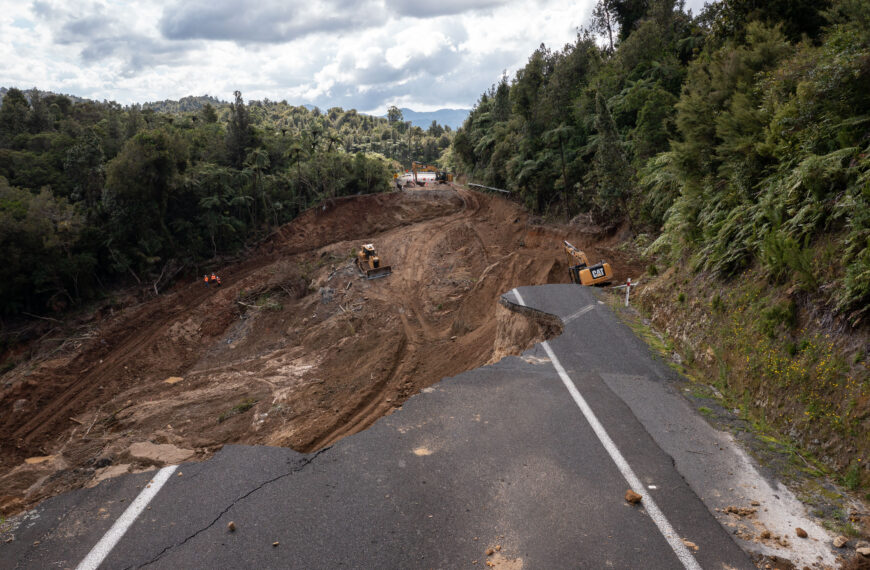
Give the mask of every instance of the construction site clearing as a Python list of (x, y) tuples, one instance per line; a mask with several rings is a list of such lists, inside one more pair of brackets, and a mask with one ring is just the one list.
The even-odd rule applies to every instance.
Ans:
[[(607, 257), (618, 280), (634, 269), (629, 256), (612, 247), (617, 240), (575, 225), (535, 225), (520, 206), (506, 199), (442, 183), (433, 188), (335, 199), (313, 208), (275, 232), (238, 263), (218, 268), (223, 287), (205, 287), (199, 274), (178, 280), (170, 291), (146, 298), (141, 291), (102, 305), (62, 327), (46, 321), (44, 338), (14, 349), (31, 354), (0, 377), (0, 515), (10, 516), (66, 490), (95, 485), (102, 479), (174, 463), (207, 459), (226, 443), (286, 446), (302, 452), (317, 450), (364, 429), (402, 405), (412, 395), (441, 380), (520, 352), (559, 332), (553, 323), (514, 313), (498, 304), (499, 296), (517, 286), (570, 282), (562, 240), (578, 244), (593, 260)], [(361, 245), (374, 243), (392, 270), (386, 278), (367, 280), (356, 264)]]

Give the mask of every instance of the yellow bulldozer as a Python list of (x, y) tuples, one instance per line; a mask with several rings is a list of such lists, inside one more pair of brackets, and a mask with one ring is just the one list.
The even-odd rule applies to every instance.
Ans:
[(569, 259), (569, 275), (572, 283), (595, 286), (608, 284), (612, 279), (613, 273), (610, 264), (602, 260), (597, 264), (589, 266), (589, 262), (585, 253), (571, 244), (567, 240), (563, 240), (564, 249)]
[(376, 252), (373, 244), (363, 244), (357, 254), (356, 263), (359, 270), (367, 279), (375, 279), (387, 276), (391, 274), (391, 266), (386, 265), (382, 265), (379, 257)]

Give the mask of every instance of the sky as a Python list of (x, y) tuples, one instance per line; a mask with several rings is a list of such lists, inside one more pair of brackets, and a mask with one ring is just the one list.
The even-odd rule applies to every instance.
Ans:
[[(0, 0), (0, 87), (32, 88), (127, 104), (208, 94), (229, 101), (238, 89), (246, 100), (266, 98), (296, 104), (311, 103), (325, 109), (335, 106), (383, 115), (391, 104), (424, 112), (444, 108), (471, 108), (484, 91), (498, 81), (504, 71), (511, 77), (542, 42), (554, 50), (574, 41), (581, 26), (588, 26), (594, 0), (78, 0)], [(689, 0), (686, 6), (698, 12), (704, 0)]]

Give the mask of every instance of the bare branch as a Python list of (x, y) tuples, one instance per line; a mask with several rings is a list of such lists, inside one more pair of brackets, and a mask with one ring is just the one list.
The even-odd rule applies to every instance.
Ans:
[(39, 319), (45, 320), (58, 323), (63, 324), (62, 321), (49, 317), (47, 317), (36, 315), (22, 311), (22, 314)]

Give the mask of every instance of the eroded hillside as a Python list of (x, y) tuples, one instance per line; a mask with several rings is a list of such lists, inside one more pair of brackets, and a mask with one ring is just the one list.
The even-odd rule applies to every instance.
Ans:
[[(119, 474), (183, 460), (205, 459), (226, 442), (288, 446), (301, 451), (317, 450), (370, 425), (416, 392), (442, 379), (520, 351), (557, 331), (558, 324), (531, 321), (500, 308), (498, 296), (516, 286), (568, 280), (559, 240), (569, 238), (596, 259), (605, 253), (621, 277), (618, 251), (599, 252), (583, 234), (530, 224), (522, 210), (510, 201), (444, 186), (436, 189), (341, 199), (309, 211), (274, 234), (242, 263), (222, 269), (223, 287), (208, 287), (192, 276), (162, 296), (91, 321), (78, 342), (64, 344), (4, 374), (0, 402), (2, 511), (9, 514), (52, 494)], [(360, 276), (353, 263), (353, 252), (362, 242), (373, 242), (393, 273), (387, 278), (368, 281)]]

